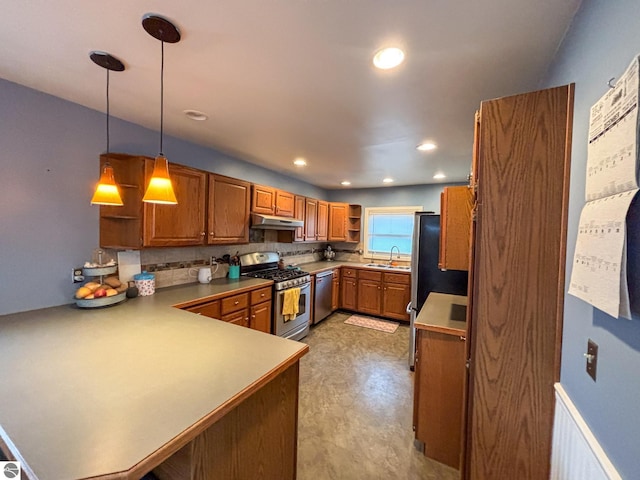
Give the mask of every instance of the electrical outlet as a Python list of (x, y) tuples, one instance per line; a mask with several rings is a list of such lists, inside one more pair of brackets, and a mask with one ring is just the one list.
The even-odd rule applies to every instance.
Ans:
[(72, 271), (72, 282), (75, 283), (80, 283), (84, 281), (85, 279), (84, 277), (82, 268), (73, 268)]
[(588, 341), (587, 351), (584, 355), (586, 359), (586, 370), (590, 377), (596, 382), (596, 377), (598, 354), (598, 345), (590, 339)]

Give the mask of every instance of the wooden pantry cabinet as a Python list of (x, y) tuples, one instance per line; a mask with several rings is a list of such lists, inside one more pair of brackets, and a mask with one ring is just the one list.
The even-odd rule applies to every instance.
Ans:
[(560, 352), (565, 281), (565, 260), (574, 85), (554, 88), (481, 102), (478, 119), (473, 178), (477, 185), (475, 205), (477, 219), (474, 226), (467, 325), (468, 361), (469, 367), (465, 414), (463, 478), (469, 480), (492, 478), (549, 479), (554, 409), (554, 382), (559, 380)]
[[(207, 244), (248, 243), (249, 227), (249, 183), (169, 162), (169, 171), (178, 201), (177, 205), (150, 204), (141, 201), (153, 169), (154, 158), (121, 154), (109, 154), (108, 162), (113, 166), (115, 179), (121, 190), (124, 207), (100, 206), (100, 246), (104, 248), (132, 248), (178, 246), (193, 246)], [(106, 155), (100, 155), (100, 169), (107, 163)]]

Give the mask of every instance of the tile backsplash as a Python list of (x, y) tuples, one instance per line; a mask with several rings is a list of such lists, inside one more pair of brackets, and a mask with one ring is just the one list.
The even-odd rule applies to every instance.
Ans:
[[(323, 260), (323, 251), (329, 243), (289, 243), (269, 242), (269, 235), (265, 235), (264, 241), (240, 245), (163, 248), (152, 248), (140, 250), (141, 269), (156, 274), (156, 289), (171, 286), (197, 282), (197, 268), (209, 264), (211, 257), (219, 259), (218, 270), (214, 273), (213, 278), (225, 278), (228, 272), (228, 264), (222, 263), (222, 257), (226, 254), (232, 255), (249, 253), (259, 251), (274, 251), (279, 252), (286, 265), (297, 265)], [(346, 261), (362, 261), (362, 257), (358, 253), (359, 245), (343, 243), (337, 244), (331, 243), (332, 247), (336, 252), (336, 259)], [(259, 239), (250, 238), (254, 241)]]

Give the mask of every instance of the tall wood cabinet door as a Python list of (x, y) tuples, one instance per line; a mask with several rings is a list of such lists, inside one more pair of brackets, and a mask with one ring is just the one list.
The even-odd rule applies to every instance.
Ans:
[(269, 215), (273, 215), (275, 213), (276, 199), (275, 197), (276, 193), (276, 189), (272, 187), (259, 185), (254, 184), (252, 188), (251, 205), (251, 212)]
[[(415, 373), (415, 391), (419, 393), (414, 402), (414, 422), (416, 438), (424, 443), (424, 454), (428, 457), (457, 469), (460, 465), (461, 456), (462, 418), (461, 406), (463, 397), (465, 368), (465, 346), (464, 337), (419, 329), (417, 333), (417, 357)], [(508, 478), (506, 477), (485, 477), (489, 478)]]
[(364, 279), (359, 279), (357, 288), (358, 292), (357, 299), (357, 312), (367, 313), (375, 315), (380, 315), (382, 311), (382, 291), (381, 282), (379, 281)]
[[(202, 171), (180, 165), (169, 163), (169, 171), (178, 205), (168, 205), (144, 203), (144, 246), (176, 246), (203, 245), (205, 238), (205, 214), (207, 173)], [(149, 179), (153, 170), (154, 160), (147, 160), (145, 164), (145, 178)]]
[(249, 324), (251, 329), (258, 330), (267, 333), (271, 333), (271, 316), (272, 302), (268, 301), (251, 307), (251, 312)]
[(329, 206), (328, 202), (322, 201), (318, 201), (317, 206), (317, 222), (316, 241), (327, 241), (328, 237), (328, 228)]
[(471, 219), (471, 212), (473, 205), (473, 198), (472, 189), (467, 186), (459, 186), (455, 187), (445, 187), (441, 197), (441, 227), (439, 268), (447, 270), (460, 270), (467, 271), (469, 267), (469, 234)]
[(348, 204), (340, 203), (333, 203), (329, 203), (329, 214), (328, 241), (347, 241), (347, 226)]
[[(294, 198), (294, 218), (305, 221), (305, 207), (306, 199), (305, 197), (296, 195)], [(293, 233), (293, 241), (297, 242), (304, 241), (305, 235), (304, 227), (297, 227)]]
[(305, 221), (304, 225), (305, 233), (305, 241), (317, 241), (317, 232), (316, 227), (317, 223), (317, 219), (318, 201), (314, 199), (310, 198), (305, 198)]
[(573, 84), (531, 93), (482, 102), (480, 111), (478, 207), (476, 230), (471, 339), (466, 477), (470, 479), (498, 478), (549, 479), (554, 405), (554, 382), (559, 381), (559, 361), (565, 280), (564, 276), (573, 97)]
[(343, 277), (341, 281), (341, 304), (342, 308), (349, 310), (356, 310), (357, 304), (357, 283), (356, 278), (347, 277)]
[(229, 244), (248, 243), (249, 235), (250, 183), (240, 180), (215, 174), (209, 174), (208, 217), (208, 244)]
[(295, 196), (291, 193), (284, 191), (276, 190), (275, 195), (275, 215), (286, 217), (293, 217), (294, 215), (295, 201), (294, 203)]

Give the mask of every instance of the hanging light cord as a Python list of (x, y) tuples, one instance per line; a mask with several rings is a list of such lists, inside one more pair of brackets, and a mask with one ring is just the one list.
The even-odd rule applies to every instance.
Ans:
[(161, 109), (160, 122), (160, 156), (164, 156), (163, 151), (163, 98), (164, 84), (163, 80), (164, 74), (164, 41), (161, 41), (161, 98), (160, 105)]
[(109, 68), (106, 69), (107, 74), (106, 87), (106, 138), (107, 142), (106, 151), (107, 157), (108, 159), (110, 140), (109, 123), (110, 113), (109, 104), (110, 106), (109, 97)]

